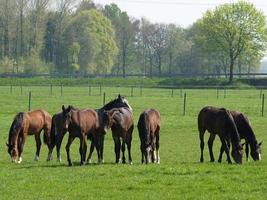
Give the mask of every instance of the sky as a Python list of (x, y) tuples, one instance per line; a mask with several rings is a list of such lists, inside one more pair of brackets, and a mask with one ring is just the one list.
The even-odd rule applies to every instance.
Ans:
[[(181, 26), (185, 28), (189, 26), (194, 23), (197, 19), (201, 18), (204, 13), (209, 9), (212, 9), (221, 4), (235, 2), (238, 0), (175, 0), (93, 0), (96, 4), (100, 4), (104, 5), (113, 3), (117, 4), (122, 11), (127, 11), (128, 15), (139, 19), (143, 17), (154, 23), (172, 23)], [(267, 1), (261, 0), (250, 0), (248, 1), (254, 4), (256, 8), (260, 10), (267, 16)]]

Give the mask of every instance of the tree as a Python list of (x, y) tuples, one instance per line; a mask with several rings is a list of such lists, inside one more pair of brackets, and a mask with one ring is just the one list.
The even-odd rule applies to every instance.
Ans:
[[(102, 13), (94, 9), (89, 10), (84, 10), (77, 13), (75, 17), (74, 16), (67, 28), (65, 29), (63, 39), (64, 43), (62, 48), (65, 49), (66, 54), (64, 55), (68, 55), (69, 49), (73, 48), (73, 44), (79, 44), (80, 47), (78, 59), (78, 63), (82, 72), (101, 73), (109, 73), (113, 64), (114, 57), (116, 56), (118, 50), (115, 41), (114, 30), (111, 23), (109, 19), (105, 17)], [(71, 58), (67, 56), (64, 59), (63, 66), (69, 66)]]
[(254, 49), (256, 54), (261, 58), (266, 48), (267, 36), (267, 27), (266, 20), (264, 14), (256, 9), (252, 3), (241, 1), (237, 3), (227, 4), (219, 6), (213, 11), (209, 10), (204, 15), (197, 23), (199, 29), (199, 33), (198, 37), (202, 39), (204, 50), (208, 52), (223, 52), (223, 54), (227, 55), (229, 59), (229, 69), (230, 73), (229, 80), (231, 83), (233, 79), (233, 74), (234, 66), (239, 55), (246, 51), (250, 49)]
[(116, 39), (119, 48), (117, 64), (117, 75), (119, 72), (120, 68), (122, 68), (123, 77), (125, 77), (127, 64), (129, 64), (129, 52), (130, 52), (135, 38), (134, 38), (136, 34), (135, 31), (136, 30), (135, 23), (132, 23), (132, 22), (126, 12), (122, 12), (116, 4), (112, 4), (110, 5), (106, 5), (103, 12), (111, 21), (115, 29)]

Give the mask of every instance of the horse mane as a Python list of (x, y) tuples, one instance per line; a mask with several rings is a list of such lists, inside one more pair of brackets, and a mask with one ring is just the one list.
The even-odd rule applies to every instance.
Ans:
[(240, 113), (239, 118), (240, 116), (240, 120), (242, 120), (244, 128), (248, 134), (246, 134), (246, 136), (250, 142), (254, 142), (252, 143), (257, 144), (256, 135), (255, 137), (254, 131), (253, 131), (248, 119), (243, 113)]
[(240, 138), (237, 127), (231, 114), (230, 111), (229, 111), (225, 109), (219, 109), (226, 112), (224, 112), (226, 116), (225, 117), (226, 121), (228, 124), (227, 123), (228, 132), (232, 134), (230, 134), (231, 140), (231, 142), (235, 144), (234, 146), (240, 146), (238, 145), (240, 142)]
[(22, 112), (20, 112), (15, 116), (9, 131), (8, 144), (9, 145), (11, 145), (11, 140), (14, 134), (17, 133), (17, 132), (21, 126), (23, 121), (23, 117), (24, 113)]
[(113, 103), (114, 105), (114, 102), (118, 100), (117, 98), (113, 100), (112, 100), (103, 106), (102, 109), (106, 110), (110, 110), (112, 105)]

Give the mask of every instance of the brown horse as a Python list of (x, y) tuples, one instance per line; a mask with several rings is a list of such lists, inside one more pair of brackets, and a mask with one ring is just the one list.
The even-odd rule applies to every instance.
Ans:
[[(63, 112), (61, 111), (54, 115), (52, 119), (52, 128), (51, 132), (52, 138), (52, 150), (56, 145), (57, 153), (57, 160), (61, 162), (60, 150), (62, 141), (64, 136), (67, 131), (62, 129), (63, 125)], [(103, 131), (103, 124), (104, 112), (107, 110), (111, 110), (112, 108), (127, 107), (131, 109), (130, 105), (125, 97), (122, 97), (119, 93), (118, 97), (106, 104), (102, 107), (102, 108), (94, 110), (97, 112), (99, 121), (100, 121), (100, 126)], [(104, 141), (104, 137), (105, 133), (101, 133), (100, 141), (94, 141), (94, 139), (90, 133), (87, 138), (91, 140), (90, 152), (88, 157), (87, 160), (88, 163), (91, 163), (91, 159), (93, 151), (95, 146), (95, 142), (99, 142), (100, 148), (100, 154), (101, 156), (99, 161), (103, 163), (103, 155)], [(75, 108), (71, 106), (70, 106), (66, 109), (65, 113), (73, 109), (75, 110)]]
[(261, 151), (260, 147), (262, 143), (261, 142), (259, 143), (257, 142), (256, 137), (254, 133), (247, 117), (242, 113), (235, 111), (230, 111), (231, 114), (234, 120), (237, 127), (239, 133), (240, 139), (245, 139), (246, 148), (245, 149), (246, 154), (246, 158), (248, 161), (249, 147), (250, 145), (251, 152), (251, 156), (255, 161), (260, 160), (261, 160)]
[[(115, 162), (119, 164), (120, 158), (120, 149), (122, 152), (122, 163), (126, 163), (125, 154), (125, 143), (127, 144), (128, 154), (128, 158), (129, 164), (132, 164), (131, 152), (131, 148), (132, 134), (134, 128), (134, 124), (133, 117), (131, 109), (130, 109), (126, 107), (121, 107), (123, 108), (115, 108), (109, 111), (105, 112), (105, 114), (107, 121), (107, 127), (111, 127), (112, 133), (113, 138), (115, 146), (114, 150), (115, 152)], [(121, 142), (121, 137), (122, 139), (122, 145)]]
[(150, 108), (152, 109), (148, 109), (141, 113), (139, 119), (137, 127), (138, 127), (140, 141), (141, 143), (140, 147), (142, 156), (141, 158), (141, 162), (144, 163), (144, 157), (146, 162), (146, 163), (150, 163), (151, 161), (155, 163), (160, 163), (159, 151), (159, 147), (160, 127), (160, 114), (156, 109)]
[(85, 164), (85, 160), (87, 148), (86, 140), (87, 136), (91, 134), (94, 139), (95, 137), (94, 143), (95, 141), (95, 146), (97, 150), (99, 161), (101, 158), (100, 147), (99, 142), (99, 138), (103, 132), (105, 132), (106, 127), (105, 126), (101, 127), (100, 124), (97, 112), (95, 110), (91, 109), (87, 109), (79, 110), (81, 109), (72, 110), (68, 110), (63, 106), (62, 105), (63, 117), (63, 129), (68, 131), (69, 133), (68, 141), (66, 146), (67, 158), (69, 166), (72, 166), (72, 164), (70, 156), (70, 147), (74, 139), (77, 137), (80, 139), (80, 147), (79, 151), (80, 151), (81, 160), (80, 164), (82, 165)]
[(202, 162), (204, 161), (203, 157), (204, 141), (204, 134), (207, 129), (210, 134), (210, 137), (208, 143), (211, 162), (214, 162), (214, 158), (212, 148), (214, 139), (217, 133), (222, 143), (220, 151), (220, 156), (218, 162), (221, 162), (222, 156), (223, 151), (225, 151), (227, 155), (227, 159), (228, 163), (232, 163), (229, 155), (229, 151), (230, 143), (232, 144), (232, 150), (231, 154), (236, 163), (242, 164), (242, 155), (243, 153), (242, 146), (240, 143), (240, 138), (235, 124), (233, 118), (228, 110), (223, 108), (219, 109), (211, 106), (207, 106), (202, 109), (199, 113), (198, 118), (198, 125), (200, 142), (201, 154), (200, 161)]
[(23, 148), (25, 141), (27, 135), (34, 135), (36, 142), (36, 148), (37, 148), (34, 161), (38, 161), (40, 152), (41, 144), (40, 134), (43, 129), (45, 134), (43, 135), (45, 144), (47, 144), (49, 150), (48, 157), (49, 161), (51, 154), (50, 141), (51, 121), (51, 117), (47, 111), (43, 110), (35, 110), (28, 112), (21, 112), (16, 115), (12, 124), (9, 131), (9, 136), (7, 145), (8, 147), (8, 153), (10, 154), (12, 161), (20, 163), (22, 160), (22, 156)]

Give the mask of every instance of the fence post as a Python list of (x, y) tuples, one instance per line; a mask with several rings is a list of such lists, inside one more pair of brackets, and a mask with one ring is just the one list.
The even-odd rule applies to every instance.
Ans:
[(262, 114), (262, 118), (264, 115), (264, 104), (265, 98), (263, 93), (262, 96), (262, 112), (261, 110)]
[(29, 98), (28, 111), (32, 110), (31, 109), (31, 90), (29, 93)]
[(174, 89), (172, 88), (171, 95), (173, 98), (174, 90)]
[(183, 116), (185, 116), (186, 108), (186, 93), (184, 93), (184, 99), (183, 112)]
[(105, 105), (105, 101), (106, 93), (104, 91), (103, 96), (103, 105)]
[(63, 94), (63, 85), (61, 83), (61, 97)]

